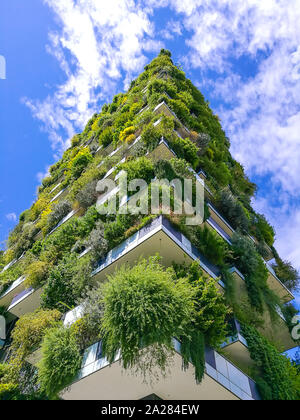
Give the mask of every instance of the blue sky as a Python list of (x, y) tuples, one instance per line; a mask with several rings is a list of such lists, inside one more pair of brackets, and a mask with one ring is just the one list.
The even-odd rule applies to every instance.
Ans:
[(6, 58), (6, 80), (0, 80), (0, 241), (3, 247), (9, 230), (13, 228), (20, 213), (31, 205), (35, 198), (36, 189), (49, 167), (62, 153), (74, 133), (80, 132), (91, 115), (100, 110), (103, 103), (110, 101), (115, 94), (127, 88), (129, 83), (158, 52), (163, 47), (171, 50), (174, 62), (181, 65), (189, 77), (201, 90), (219, 116), (232, 144), (232, 153), (245, 167), (249, 177), (259, 185), (259, 192), (253, 204), (258, 211), (265, 213), (277, 231), (276, 246), (283, 257), (290, 260), (300, 269), (300, 49), (300, 0), (248, 0), (138, 0), (25, 0), (11, 0), (0, 4), (0, 54)]

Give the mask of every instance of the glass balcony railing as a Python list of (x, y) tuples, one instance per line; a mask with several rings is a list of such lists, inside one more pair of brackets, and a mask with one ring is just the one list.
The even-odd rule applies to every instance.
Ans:
[(34, 289), (32, 288), (27, 288), (14, 297), (8, 309), (9, 312), (14, 306), (15, 306), (23, 300), (25, 299), (33, 293), (34, 293)]
[[(208, 261), (188, 239), (180, 232), (174, 228), (167, 218), (160, 216), (153, 220), (152, 223), (146, 226), (115, 248), (111, 250), (105, 258), (99, 261), (97, 268), (94, 271), (92, 275), (96, 275), (130, 251), (154, 235), (159, 231), (162, 231), (166, 234), (187, 254), (194, 260), (198, 260), (200, 265), (212, 278), (217, 279), (220, 275), (220, 270)], [(221, 286), (225, 288), (224, 283), (220, 281)]]
[(295, 299), (295, 297), (292, 293), (281, 281), (277, 276), (274, 270), (270, 264), (265, 261), (265, 264), (270, 274), (268, 280), (269, 287), (275, 291), (281, 297), (285, 304)]
[[(258, 400), (260, 399), (255, 382), (230, 362), (211, 348), (206, 348), (205, 354), (206, 368), (206, 375), (215, 381), (215, 383), (225, 388), (241, 400)], [(111, 365), (103, 355), (102, 346), (102, 342), (101, 341), (91, 346), (85, 351), (82, 363), (82, 367), (78, 373), (75, 383), (80, 381), (94, 374), (99, 373), (98, 380), (99, 381), (101, 377), (100, 375), (102, 370)], [(180, 355), (181, 349), (181, 345), (179, 341), (173, 338), (173, 343), (176, 353)], [(115, 362), (119, 361), (122, 353), (118, 352), (115, 359)], [(171, 373), (176, 375), (176, 371)], [(202, 381), (205, 382), (206, 378)]]
[(231, 344), (238, 342), (242, 343), (244, 346), (248, 348), (248, 344), (246, 339), (243, 337), (240, 323), (235, 319), (232, 319), (230, 322), (231, 332), (224, 344), (223, 342), (222, 348), (225, 348)]
[(230, 246), (232, 244), (230, 235), (228, 235), (228, 233), (224, 231), (220, 225), (211, 217), (208, 217), (210, 218), (206, 220), (207, 224), (213, 228)]
[(24, 290), (24, 284), (25, 276), (22, 276), (19, 278), (10, 285), (0, 297), (0, 306), (7, 308), (10, 305), (11, 301), (13, 295), (17, 295), (19, 293)]

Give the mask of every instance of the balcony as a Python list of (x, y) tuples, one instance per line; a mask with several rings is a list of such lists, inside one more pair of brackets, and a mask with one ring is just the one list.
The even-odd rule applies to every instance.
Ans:
[(146, 156), (151, 158), (154, 162), (156, 162), (162, 159), (169, 160), (170, 160), (177, 157), (175, 153), (169, 146), (167, 142), (162, 138), (157, 147), (152, 151), (147, 153)]
[(234, 230), (230, 225), (220, 214), (211, 203), (208, 203), (210, 214), (209, 222), (210, 226), (214, 228), (218, 233), (224, 239), (229, 243), (231, 244), (230, 238), (231, 239), (235, 231)]
[(251, 358), (250, 353), (248, 348), (248, 344), (246, 340), (243, 336), (241, 330), (241, 326), (237, 320), (234, 319), (230, 321), (231, 333), (226, 341), (222, 346), (223, 350), (227, 356), (241, 367), (246, 368), (252, 367), (254, 363)]
[(64, 217), (56, 226), (47, 236), (49, 236), (53, 233), (61, 226), (68, 221), (73, 217), (74, 217), (78, 210), (72, 210), (69, 214)]
[(194, 377), (193, 367), (190, 363), (189, 369), (185, 371), (182, 368), (182, 361), (180, 353), (180, 341), (173, 339), (175, 352), (171, 369), (172, 373), (160, 378), (156, 381), (145, 383), (142, 377), (129, 371), (124, 371), (119, 365), (120, 353), (111, 365), (102, 354), (102, 347), (101, 342), (95, 344), (86, 350), (81, 368), (75, 381), (61, 396), (66, 400), (139, 400), (150, 394), (155, 394), (164, 400), (259, 400), (256, 384), (247, 376), (222, 356), (210, 348), (206, 348), (206, 371), (205, 376), (201, 384), (197, 384)]
[(0, 307), (4, 307), (7, 308), (10, 304), (13, 298), (24, 290), (25, 288), (24, 284), (25, 276), (22, 276), (19, 278), (11, 284), (9, 288), (0, 296)]
[(65, 188), (60, 191), (51, 199), (50, 203), (52, 203), (56, 201), (58, 201), (58, 202), (64, 199), (67, 195), (69, 191), (68, 188)]
[(163, 102), (156, 106), (153, 112), (157, 115), (162, 114), (166, 115), (167, 117), (171, 117), (175, 119), (179, 126), (177, 129), (178, 132), (182, 138), (189, 138), (190, 136), (190, 132), (188, 128), (184, 126), (173, 111), (169, 108), (167, 104), (163, 101)]
[(210, 218), (206, 220), (206, 227), (207, 225), (210, 229), (211, 228), (217, 232), (219, 236), (221, 236), (230, 246), (231, 244), (231, 238), (222, 228), (211, 216)]
[(14, 297), (9, 307), (8, 308), (8, 312), (19, 318), (27, 313), (34, 312), (40, 305), (40, 300), (42, 292), (42, 288), (36, 289), (29, 288), (24, 290)]
[(92, 274), (96, 282), (105, 280), (106, 276), (112, 274), (121, 265), (125, 263), (133, 264), (142, 256), (146, 258), (158, 252), (162, 258), (162, 264), (168, 267), (174, 262), (179, 263), (187, 263), (189, 264), (197, 259), (201, 267), (207, 274), (216, 280), (219, 280), (219, 285), (224, 287), (224, 283), (219, 278), (220, 272), (218, 268), (207, 261), (184, 235), (177, 231), (165, 217), (159, 216), (149, 225), (144, 227), (117, 247), (110, 251), (106, 257), (99, 262), (98, 266)]
[(269, 272), (268, 280), (268, 284), (271, 290), (272, 290), (281, 298), (284, 303), (287, 303), (295, 299), (294, 295), (290, 292), (288, 288), (280, 281), (272, 267), (267, 263), (266, 262), (266, 266)]
[(5, 266), (2, 270), (0, 274), (4, 273), (6, 271), (12, 267), (24, 257), (25, 253), (24, 253), (17, 259), (15, 259), (13, 260)]
[[(278, 310), (278, 318), (276, 324), (271, 320), (269, 312), (266, 306), (263, 319), (264, 321), (264, 326), (259, 329), (260, 333), (273, 343), (276, 343), (276, 346), (280, 352), (287, 351), (293, 348), (298, 344), (293, 340), (285, 320), (282, 314)], [(237, 299), (239, 300), (244, 299), (248, 296), (246, 283), (243, 275), (234, 267), (230, 270), (233, 275), (235, 280), (236, 291)]]

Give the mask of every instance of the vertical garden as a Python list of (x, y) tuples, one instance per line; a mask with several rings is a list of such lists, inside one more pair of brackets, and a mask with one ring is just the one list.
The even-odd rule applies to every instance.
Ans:
[[(175, 353), (173, 342), (174, 337), (181, 343), (182, 370), (192, 369), (201, 396), (201, 383), (205, 377), (205, 347), (213, 348), (222, 353), (226, 341), (230, 335), (230, 320), (235, 319), (241, 324), (251, 361), (245, 372), (256, 381), (262, 398), (270, 400), (296, 400), (300, 398), (300, 379), (298, 367), (281, 354), (285, 350), (282, 339), (274, 331), (286, 329), (288, 337), (292, 328), (291, 320), (297, 312), (291, 303), (291, 292), (298, 289), (299, 275), (289, 262), (282, 260), (274, 247), (275, 232), (264, 216), (255, 212), (250, 204), (257, 187), (247, 177), (242, 166), (230, 154), (230, 142), (205, 98), (179, 68), (175, 66), (168, 51), (163, 50), (131, 84), (128, 91), (115, 96), (111, 104), (105, 104), (100, 113), (93, 115), (83, 132), (71, 138), (71, 146), (51, 169), (39, 188), (37, 198), (32, 207), (21, 214), (19, 222), (9, 236), (6, 251), (0, 254), (0, 312), (7, 320), (7, 339), (0, 354), (0, 400), (58, 399), (62, 397), (62, 391), (75, 380), (82, 364), (84, 350), (101, 340), (103, 356), (112, 363), (120, 350), (122, 369), (135, 371), (145, 379), (158, 380), (157, 371), (166, 376)], [(149, 185), (152, 179), (191, 179), (194, 187), (201, 173), (205, 179), (205, 218), (202, 226), (187, 226), (184, 216), (171, 211), (167, 218), (171, 226), (188, 240), (203, 257), (219, 271), (214, 278), (202, 268), (198, 260), (166, 264), (156, 248), (150, 255), (139, 256), (133, 263), (123, 264), (99, 282), (95, 280), (95, 272), (112, 252), (154, 221), (160, 214), (101, 214), (97, 209), (97, 182), (103, 179), (118, 177), (125, 170), (129, 180), (144, 179)], [(64, 323), (64, 315), (79, 305), (83, 308), (81, 315), (71, 326)], [(14, 288), (30, 302), (19, 316), (14, 308), (19, 303)], [(215, 227), (213, 217), (217, 217), (233, 231), (228, 237)], [(243, 275), (242, 287), (238, 286), (232, 267)], [(158, 152), (164, 146), (172, 156)], [(32, 361), (32, 354), (39, 354), (36, 363)], [(233, 357), (232, 362), (244, 369)], [(15, 301), (7, 301), (11, 293)]]

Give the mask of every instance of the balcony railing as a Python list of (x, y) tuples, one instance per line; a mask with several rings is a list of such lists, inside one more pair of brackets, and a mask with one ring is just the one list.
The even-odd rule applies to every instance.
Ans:
[(19, 318), (20, 317), (27, 313), (32, 312), (37, 309), (40, 305), (40, 300), (42, 292), (42, 288), (34, 289), (30, 287), (24, 290), (15, 296), (12, 300), (10, 305), (7, 310), (9, 312)]
[(19, 278), (11, 284), (7, 290), (0, 296), (0, 306), (2, 306), (7, 307), (8, 306), (11, 299), (11, 295), (23, 289), (24, 289), (24, 284), (25, 276), (22, 276)]
[[(141, 244), (159, 231), (162, 231), (166, 234), (187, 254), (194, 260), (198, 260), (200, 265), (212, 278), (217, 279), (220, 275), (220, 270), (208, 261), (188, 239), (180, 232), (174, 228), (167, 218), (160, 216), (153, 220), (152, 223), (146, 226), (115, 248), (111, 250), (105, 258), (99, 261), (98, 266), (94, 271), (92, 275), (95, 275), (99, 273), (108, 266), (115, 262), (124, 255)], [(220, 280), (220, 284), (224, 287), (224, 283)]]
[[(255, 382), (230, 362), (211, 348), (206, 348), (205, 354), (206, 368), (206, 376), (214, 380), (218, 385), (220, 385), (241, 400), (258, 400), (260, 399)], [(74, 383), (78, 383), (91, 375), (99, 373), (98, 380), (98, 384), (101, 379), (100, 373), (111, 364), (107, 360), (103, 355), (102, 348), (102, 342), (100, 341), (90, 347), (85, 351), (81, 368)], [(173, 344), (176, 354), (181, 355), (181, 345), (179, 341), (173, 338)], [(115, 359), (115, 362), (119, 361), (122, 353), (118, 352)], [(201, 398), (201, 386), (198, 385), (199, 398)], [(172, 375), (178, 374), (172, 368)], [(208, 379), (205, 376), (203, 383)], [(72, 393), (72, 384), (69, 392)], [(189, 383), (190, 387), (196, 385)], [(122, 399), (122, 394), (117, 396)], [(86, 391), (88, 395), (89, 390)]]
[(223, 343), (222, 348), (224, 348), (231, 344), (238, 342), (242, 343), (244, 346), (248, 348), (248, 344), (246, 339), (244, 338), (242, 334), (241, 327), (240, 323), (235, 319), (234, 319), (231, 321), (232, 333), (227, 339), (225, 343)]
[(14, 297), (12, 301), (8, 310), (9, 310), (14, 306), (19, 303), (20, 303), (20, 301), (26, 298), (31, 295), (34, 291), (34, 289), (32, 288), (27, 288)]
[(280, 280), (277, 276), (274, 270), (269, 263), (265, 262), (265, 264), (270, 274), (268, 280), (269, 287), (277, 293), (285, 303), (287, 303), (295, 299), (295, 297), (292, 293)]
[(208, 217), (210, 218), (206, 220), (207, 224), (213, 228), (230, 246), (232, 244), (230, 235), (228, 235), (228, 233), (224, 231), (220, 225), (211, 217)]

